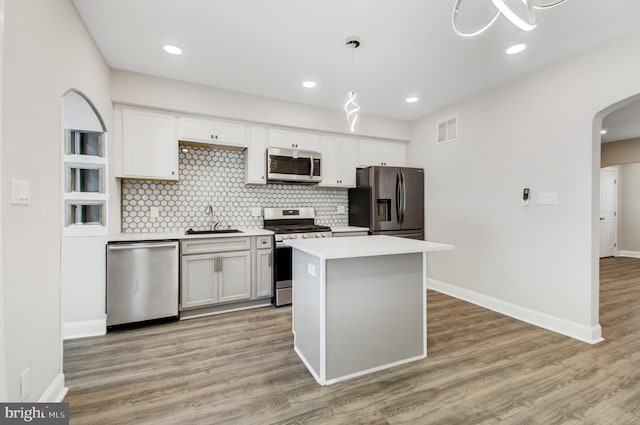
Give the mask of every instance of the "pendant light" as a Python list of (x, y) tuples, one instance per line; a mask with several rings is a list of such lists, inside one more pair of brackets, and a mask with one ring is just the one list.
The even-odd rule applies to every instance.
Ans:
[(557, 0), (545, 3), (538, 0), (511, 0), (514, 1), (521, 1), (524, 5), (525, 13), (516, 13), (511, 7), (507, 5), (507, 0), (484, 0), (490, 1), (496, 9), (495, 13), (491, 18), (488, 23), (473, 31), (464, 31), (459, 29), (458, 22), (462, 0), (455, 0), (452, 15), (452, 25), (455, 32), (461, 36), (466, 37), (471, 37), (479, 35), (488, 29), (501, 15), (508, 19), (514, 26), (524, 31), (530, 31), (536, 28), (537, 22), (535, 11), (549, 9), (565, 2), (567, 0)]
[(361, 45), (360, 40), (354, 37), (347, 38), (346, 45), (347, 47), (352, 49), (352, 89), (348, 93), (348, 98), (344, 106), (346, 116), (350, 131), (354, 133), (356, 123), (359, 117), (358, 112), (360, 109), (360, 105), (356, 101), (357, 93), (353, 87), (354, 83), (354, 60), (355, 50)]

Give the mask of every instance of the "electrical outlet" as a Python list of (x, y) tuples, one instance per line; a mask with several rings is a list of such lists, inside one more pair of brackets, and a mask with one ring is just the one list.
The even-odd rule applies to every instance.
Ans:
[(339, 205), (338, 207), (337, 205), (337, 214), (344, 214), (345, 212), (345, 207), (343, 205)]
[(262, 215), (262, 208), (258, 207), (252, 207), (251, 210), (251, 216), (254, 217), (261, 217)]
[(314, 264), (308, 263), (307, 264), (307, 270), (308, 274), (312, 276), (316, 276), (316, 268)]
[(159, 216), (159, 208), (157, 207), (152, 206), (149, 210), (150, 216), (152, 218), (158, 218)]
[(21, 401), (24, 401), (26, 399), (30, 392), (31, 380), (30, 372), (30, 368), (28, 366), (20, 375), (20, 387)]

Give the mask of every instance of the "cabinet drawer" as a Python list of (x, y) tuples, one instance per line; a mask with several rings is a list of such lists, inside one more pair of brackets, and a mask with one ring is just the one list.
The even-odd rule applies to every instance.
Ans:
[(181, 246), (182, 254), (196, 254), (216, 252), (226, 251), (249, 250), (251, 247), (249, 237), (232, 238), (228, 238), (205, 239), (181, 240)]
[(260, 237), (256, 237), (256, 249), (262, 249), (271, 248), (272, 246), (272, 236), (258, 236)]

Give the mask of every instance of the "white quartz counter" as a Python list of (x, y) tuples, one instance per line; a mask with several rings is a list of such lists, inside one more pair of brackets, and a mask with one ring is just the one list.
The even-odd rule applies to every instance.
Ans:
[(285, 240), (284, 243), (321, 259), (330, 259), (364, 257), (373, 256), (428, 252), (454, 250), (454, 245), (433, 242), (416, 240), (383, 235), (374, 235), (372, 236), (357, 236), (345, 238), (303, 239)]
[(212, 238), (247, 237), (245, 236), (261, 236), (272, 235), (274, 232), (263, 229), (241, 229), (242, 233), (226, 233), (208, 234), (186, 235), (187, 234), (176, 232), (165, 232), (143, 233), (122, 233), (111, 235), (109, 235), (108, 240), (110, 242), (142, 241), (161, 240), (176, 240)]
[(368, 232), (369, 228), (365, 227), (349, 226), (343, 226), (339, 227), (331, 227), (332, 234), (333, 233), (340, 233), (359, 232), (364, 232), (364, 231)]

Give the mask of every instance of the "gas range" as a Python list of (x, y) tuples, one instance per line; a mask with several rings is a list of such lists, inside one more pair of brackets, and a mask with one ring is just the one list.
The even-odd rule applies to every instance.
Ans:
[(275, 305), (279, 307), (292, 304), (292, 253), (291, 247), (283, 243), (284, 240), (293, 239), (316, 238), (324, 238), (332, 236), (330, 227), (321, 225), (315, 224), (315, 212), (313, 208), (306, 207), (302, 208), (265, 208), (263, 227), (274, 232), (275, 249), (274, 254), (274, 283)]
[(276, 243), (291, 239), (316, 238), (322, 238), (331, 237), (331, 228), (327, 226), (315, 224), (315, 212), (313, 208), (307, 207), (302, 208), (264, 208), (264, 228), (275, 232), (275, 239)]

